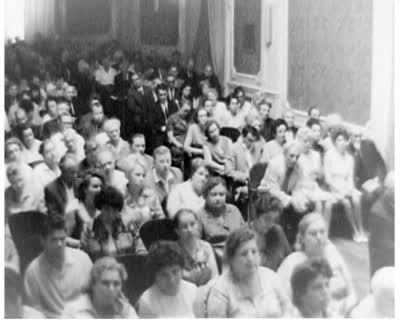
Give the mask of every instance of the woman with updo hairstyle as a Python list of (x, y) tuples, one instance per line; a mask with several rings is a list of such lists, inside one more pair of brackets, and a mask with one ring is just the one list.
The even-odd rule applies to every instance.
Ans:
[(260, 259), (255, 234), (247, 226), (243, 226), (230, 234), (226, 242), (225, 249), (225, 259), (229, 267), (211, 286), (205, 298), (205, 317), (216, 318), (268, 318), (289, 316), (290, 312), (290, 303), (288, 298), (284, 293), (278, 277), (274, 271), (260, 266)]
[(282, 210), (279, 200), (273, 197), (260, 196), (256, 200), (254, 205), (255, 209), (255, 215), (254, 219), (251, 223), (252, 229), (255, 231), (257, 244), (260, 254), (260, 265), (271, 269), (272, 270), (276, 271), (283, 260), (287, 256), (291, 253), (290, 245), (280, 224), (280, 217)]
[(165, 218), (165, 215), (162, 209), (160, 202), (153, 189), (146, 185), (145, 180), (146, 172), (146, 168), (145, 164), (139, 161), (135, 161), (129, 168), (127, 176), (128, 180), (127, 197), (125, 200), (125, 205), (121, 215), (123, 220), (126, 225), (135, 230), (139, 230), (142, 225), (148, 221)]
[(223, 176), (226, 172), (226, 163), (228, 158), (232, 153), (232, 149), (233, 145), (231, 140), (229, 138), (220, 135), (220, 126), (216, 120), (210, 120), (207, 124), (205, 128), (205, 134), (207, 139), (203, 149), (204, 155), (204, 159), (208, 167), (213, 174)]
[(206, 284), (209, 280), (218, 276), (218, 269), (216, 260), (213, 249), (209, 243), (200, 239), (199, 228), (199, 221), (195, 212), (190, 209), (179, 209), (173, 220), (174, 228), (178, 238), (178, 244), (181, 248), (183, 253), (184, 259), (183, 279), (199, 286)]
[(368, 241), (363, 225), (361, 207), (361, 192), (356, 189), (354, 182), (354, 157), (348, 152), (349, 136), (347, 130), (342, 127), (338, 127), (332, 131), (331, 136), (333, 147), (326, 152), (324, 160), (324, 171), (325, 181), (329, 189), (335, 195), (335, 203), (342, 204), (347, 218), (349, 221), (353, 230), (353, 240), (356, 242), (364, 242)]
[(244, 224), (243, 218), (237, 207), (226, 202), (227, 188), (224, 180), (220, 177), (210, 177), (206, 183), (203, 190), (203, 195), (205, 199), (205, 205), (199, 210), (198, 214), (201, 224), (201, 228), (205, 240), (213, 246), (218, 256), (222, 258), (222, 254), (225, 242), (230, 233)]
[(111, 257), (104, 257), (97, 260), (94, 264), (91, 271), (88, 292), (82, 294), (76, 299), (66, 304), (63, 318), (90, 318), (95, 319), (114, 318), (127, 319), (138, 318), (136, 311), (129, 303), (128, 299), (124, 295), (122, 291), (122, 287), (127, 278), (127, 273), (124, 266)]
[(203, 155), (203, 147), (206, 141), (205, 130), (208, 119), (208, 115), (206, 109), (202, 107), (199, 107), (194, 114), (194, 122), (189, 126), (186, 137), (184, 143), (184, 151), (190, 156), (188, 157), (193, 157), (197, 156), (202, 157)]
[(196, 294), (196, 286), (182, 279), (184, 264), (184, 257), (181, 248), (176, 242), (168, 241), (160, 241), (153, 244), (150, 249), (147, 262), (152, 276), (152, 285), (143, 293), (138, 302), (138, 313), (140, 318), (194, 318), (193, 306)]
[(94, 202), (95, 206), (101, 213), (93, 220), (92, 228), (88, 227), (84, 230), (84, 234), (82, 244), (83, 249), (94, 259), (104, 256), (109, 256), (116, 257), (120, 255), (125, 255), (130, 253), (139, 254), (145, 254), (146, 250), (142, 241), (136, 229), (127, 227), (124, 223), (121, 217), (121, 212), (124, 205), (124, 201), (122, 193), (118, 190), (111, 186), (107, 186), (95, 195)]
[(294, 270), (291, 279), (291, 286), (293, 294), (293, 303), (299, 313), (299, 317), (306, 318), (330, 318), (335, 317), (331, 312), (330, 307), (329, 284), (330, 279), (332, 276), (332, 271), (328, 263), (325, 259), (313, 258), (297, 266)]
[(203, 195), (203, 190), (204, 186), (207, 181), (209, 174), (208, 170), (203, 159), (199, 158), (194, 158), (191, 162), (190, 170), (191, 168), (190, 176), (189, 180), (176, 185), (172, 189), (167, 199), (167, 210), (170, 218), (173, 218), (178, 210), (185, 208), (186, 209), (191, 209), (197, 212), (200, 208), (204, 206), (205, 201)]
[(277, 272), (280, 277), (286, 291), (291, 298), (292, 296), (290, 281), (294, 270), (296, 266), (307, 261), (312, 258), (325, 258), (328, 262), (332, 270), (332, 278), (330, 279), (329, 286), (330, 297), (332, 301), (332, 312), (342, 316), (346, 314), (354, 305), (356, 301), (356, 296), (351, 277), (345, 261), (335, 246), (328, 240), (327, 233), (327, 226), (324, 217), (319, 213), (315, 212), (306, 215), (302, 218), (299, 224), (296, 245), (296, 251), (285, 258)]
[(286, 142), (286, 133), (288, 126), (284, 119), (278, 118), (273, 123), (273, 130), (272, 130), (274, 138), (266, 143), (264, 147), (263, 154), (261, 162), (269, 162), (273, 158), (284, 153), (284, 146)]

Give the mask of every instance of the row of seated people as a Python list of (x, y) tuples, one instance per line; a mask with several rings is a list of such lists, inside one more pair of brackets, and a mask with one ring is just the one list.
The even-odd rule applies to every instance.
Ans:
[[(357, 298), (346, 263), (333, 243), (328, 240), (326, 222), (322, 215), (316, 211), (305, 216), (300, 221), (295, 252), (288, 253), (276, 270), (264, 266), (263, 261), (280, 245), (281, 239), (269, 237), (267, 250), (265, 246), (266, 232), (277, 232), (279, 225), (275, 224), (268, 211), (258, 214), (251, 229), (246, 225), (238, 227), (228, 234), (224, 247), (223, 272), (219, 274), (211, 245), (199, 237), (199, 215), (189, 209), (181, 209), (172, 221), (177, 235), (177, 241), (163, 240), (154, 242), (150, 247), (140, 274), (128, 271), (119, 259), (106, 254), (93, 262), (84, 251), (68, 247), (67, 223), (61, 215), (47, 216), (43, 222), (41, 236), (44, 250), (29, 265), (22, 281), (12, 261), (19, 258), (10, 250), (6, 251), (8, 259), (6, 263), (6, 300), (5, 309), (7, 317), (90, 318), (155, 318), (184, 317), (188, 318), (283, 317), (323, 318), (328, 317), (394, 317), (394, 267), (387, 266), (377, 270), (371, 281), (371, 293), (364, 297)], [(129, 301), (124, 292), (128, 286), (135, 286), (142, 277), (148, 280), (137, 301)]]

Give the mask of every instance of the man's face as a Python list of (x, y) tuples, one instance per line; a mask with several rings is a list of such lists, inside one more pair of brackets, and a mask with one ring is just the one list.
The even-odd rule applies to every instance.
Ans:
[(49, 256), (61, 258), (64, 254), (66, 246), (67, 235), (65, 230), (63, 229), (59, 229), (61, 230), (55, 230), (53, 231), (43, 239), (43, 242), (44, 250)]
[(139, 88), (142, 86), (142, 81), (140, 77), (138, 76), (140, 75), (134, 74), (131, 79), (133, 84), (134, 88), (138, 89)]
[(248, 133), (246, 137), (243, 137), (243, 142), (248, 150), (252, 151), (257, 140), (256, 139), (251, 133)]
[(211, 66), (210, 65), (206, 65), (208, 66), (205, 66), (204, 73), (206, 77), (210, 77), (212, 75), (213, 71)]
[(166, 90), (160, 89), (158, 91), (158, 96), (161, 103), (163, 103), (167, 101), (167, 94)]
[(70, 108), (68, 104), (64, 102), (57, 104), (57, 113), (58, 117), (62, 117), (60, 116), (68, 114), (70, 113)]
[(175, 87), (175, 77), (173, 76), (168, 76), (167, 79), (167, 84), (170, 89), (174, 89)]
[(312, 134), (314, 141), (318, 142), (321, 138), (321, 126), (319, 124), (315, 124), (311, 127)]
[(291, 112), (286, 112), (284, 116), (284, 119), (290, 128), (291, 127), (294, 125), (294, 114)]
[(176, 78), (178, 75), (178, 69), (174, 66), (170, 68), (170, 74)]
[(18, 110), (17, 114), (16, 112), (16, 124), (20, 126), (27, 124), (28, 120), (28, 118), (26, 112), (21, 110)]
[(115, 162), (111, 154), (107, 152), (108, 153), (103, 152), (105, 153), (100, 154), (98, 158), (98, 164), (103, 173), (106, 177), (110, 176), (110, 175), (114, 170), (115, 166)]
[(33, 132), (31, 128), (30, 128), (23, 130), (23, 140), (25, 145), (29, 148), (32, 146), (35, 140), (35, 138)]
[(310, 113), (310, 118), (317, 119), (321, 118), (320, 117), (320, 112), (317, 108), (313, 108)]
[(51, 166), (55, 164), (57, 159), (56, 158), (55, 146), (54, 145), (52, 142), (47, 142), (45, 146), (44, 145), (43, 156), (45, 162)]
[(170, 171), (171, 165), (171, 155), (168, 153), (165, 154), (157, 155), (155, 161), (154, 165), (157, 173), (158, 173), (161, 175), (165, 175)]
[(193, 70), (194, 69), (194, 65), (195, 65), (194, 61), (191, 57), (190, 59), (188, 59), (187, 67), (189, 70)]
[(118, 141), (120, 137), (120, 129), (118, 125), (114, 124), (110, 124), (106, 131), (108, 136), (111, 141)]
[(132, 144), (132, 152), (134, 153), (138, 153), (142, 155), (144, 155), (145, 149), (145, 139), (142, 137), (137, 137), (133, 139)]
[(8, 92), (11, 97), (16, 97), (18, 93), (18, 87), (15, 85), (11, 85), (9, 88)]
[(76, 148), (76, 144), (75, 137), (73, 134), (69, 134), (64, 136), (64, 142), (68, 150), (69, 151), (74, 152)]
[(92, 107), (92, 112), (93, 120), (97, 123), (102, 123), (102, 122), (104, 119), (104, 114), (102, 105), (98, 104), (95, 104), (97, 105)]
[(52, 100), (51, 99), (48, 103), (48, 112), (51, 117), (56, 117), (57, 115), (57, 105), (56, 101)]
[(96, 159), (96, 155), (97, 145), (95, 141), (91, 140), (92, 141), (88, 141), (85, 145), (85, 153), (86, 157), (89, 162), (90, 163), (94, 163)]
[(65, 93), (65, 97), (68, 101), (72, 101), (73, 98), (75, 93), (74, 90), (74, 88), (70, 86), (68, 88), (67, 86)]
[(286, 157), (287, 167), (289, 168), (293, 168), (296, 164), (298, 160), (300, 153), (299, 148), (294, 146), (288, 150), (287, 149)]
[(71, 116), (67, 115), (63, 115), (62, 117), (61, 115), (61, 125), (62, 131), (69, 129), (73, 127), (73, 120)]
[(16, 144), (9, 144), (7, 147), (6, 151), (7, 153), (7, 157), (9, 161), (17, 161), (17, 162), (21, 159), (22, 153), (21, 148)]
[(99, 278), (96, 282), (93, 288), (93, 294), (95, 299), (104, 306), (113, 306), (117, 300), (121, 296), (122, 284), (121, 277), (118, 270), (112, 269), (110, 270), (104, 270), (101, 274)]
[(75, 159), (71, 159), (71, 158), (66, 160), (62, 168), (61, 168), (63, 180), (65, 181), (65, 183), (72, 185), (76, 180), (79, 169), (78, 167), (78, 163)]
[(191, 106), (186, 103), (185, 104), (184, 103), (179, 111), (180, 115), (181, 113), (182, 118), (186, 119), (189, 115), (191, 110)]
[(270, 109), (270, 105), (266, 104), (261, 104), (263, 105), (260, 105), (259, 111), (262, 119), (264, 120), (268, 118), (269, 117)]
[(18, 172), (17, 174), (10, 177), (9, 176), (9, 180), (11, 187), (14, 191), (18, 193), (22, 192), (23, 189), (25, 185), (25, 180), (21, 172)]
[(238, 99), (239, 104), (242, 105), (244, 104), (245, 100), (245, 95), (243, 91), (238, 91), (237, 95), (236, 95)]
[(234, 115), (236, 115), (238, 111), (239, 107), (239, 103), (238, 99), (234, 98), (232, 98), (229, 105), (229, 111)]

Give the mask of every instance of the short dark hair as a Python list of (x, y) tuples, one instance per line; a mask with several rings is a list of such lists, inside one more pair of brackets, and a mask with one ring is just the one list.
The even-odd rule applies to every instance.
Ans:
[(61, 104), (64, 103), (68, 105), (70, 105), (70, 102), (63, 96), (58, 96), (56, 102), (57, 100), (57, 104)]
[(198, 107), (197, 110), (195, 110), (193, 117), (193, 121), (198, 124), (198, 115), (200, 111), (205, 111), (208, 117), (208, 115), (207, 110), (203, 107)]
[(227, 188), (226, 183), (224, 179), (218, 176), (214, 176), (216, 177), (210, 177), (205, 184), (203, 190), (203, 195), (205, 199), (209, 194), (211, 190), (215, 187), (219, 185), (221, 185), (225, 187), (226, 190)]
[(249, 241), (255, 239), (255, 233), (246, 225), (245, 225), (231, 232), (226, 241), (225, 246), (225, 256), (227, 263), (231, 262), (240, 246), (244, 243)]
[(313, 126), (317, 124), (317, 126), (318, 124), (321, 128), (322, 126), (319, 120), (317, 119), (311, 118), (307, 120), (306, 125), (307, 127), (311, 129), (312, 127)]
[(155, 243), (151, 246), (149, 252), (147, 260), (148, 265), (154, 283), (156, 274), (165, 267), (173, 266), (177, 265), (183, 269), (184, 267), (184, 256), (181, 248), (176, 242), (172, 241), (167, 241), (163, 240)]
[(167, 91), (168, 89), (166, 85), (162, 83), (158, 85), (157, 85), (156, 89), (157, 93), (158, 94), (160, 90)]
[(308, 115), (308, 116), (312, 116), (311, 115), (312, 110), (316, 109), (316, 110), (320, 111), (317, 106), (313, 105), (314, 106), (310, 106), (308, 109), (308, 113), (307, 111)]
[(117, 210), (120, 211), (123, 209), (124, 204), (124, 200), (123, 196), (121, 192), (115, 188), (111, 186), (106, 186), (104, 189), (97, 194), (96, 195), (94, 199), (94, 204), (96, 208), (96, 209), (101, 210), (104, 206), (108, 206)]
[(274, 119), (273, 126), (273, 134), (275, 137), (278, 128), (279, 126), (284, 125), (288, 130), (288, 126), (287, 123), (284, 119), (280, 118), (279, 118), (275, 120)]
[(48, 96), (45, 103), (46, 110), (48, 111), (48, 105), (50, 101), (53, 101), (57, 103), (57, 98), (53, 96)]
[(256, 200), (254, 205), (255, 209), (255, 215), (257, 218), (264, 214), (265, 214), (272, 211), (276, 211), (281, 212), (283, 208), (279, 200), (276, 197), (259, 196)]
[(300, 307), (301, 303), (301, 297), (303, 297), (306, 292), (311, 281), (312, 281), (320, 275), (326, 278), (330, 279), (332, 276), (332, 271), (330, 266), (328, 262), (325, 258), (313, 258), (303, 263), (296, 266), (292, 274), (291, 279), (292, 294), (293, 298), (293, 302), (296, 307)]
[(237, 97), (239, 92), (242, 92), (245, 96), (245, 91), (243, 87), (241, 86), (239, 86), (235, 88), (233, 92), (233, 95)]
[(243, 129), (242, 132), (242, 136), (246, 138), (249, 133), (257, 139), (255, 140), (259, 140), (260, 136), (260, 132), (254, 127), (250, 125), (246, 125)]
[(77, 193), (76, 196), (79, 201), (84, 202), (86, 197), (86, 192), (92, 178), (97, 178), (101, 180), (103, 187), (104, 185), (104, 179), (102, 175), (98, 170), (94, 169), (90, 169), (85, 172), (85, 173), (77, 189)]
[(48, 215), (45, 219), (41, 229), (41, 234), (43, 238), (45, 238), (53, 232), (55, 231), (62, 230), (66, 230), (66, 226), (65, 219), (61, 212), (57, 213), (55, 213)]
[(349, 140), (349, 134), (347, 130), (342, 126), (337, 126), (339, 127), (334, 128), (332, 132), (331, 138), (333, 143), (335, 144), (339, 136), (342, 136), (345, 140)]

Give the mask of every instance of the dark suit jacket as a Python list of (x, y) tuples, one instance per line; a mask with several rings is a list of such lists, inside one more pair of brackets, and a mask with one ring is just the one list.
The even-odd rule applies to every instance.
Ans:
[(210, 87), (215, 88), (217, 91), (220, 99), (221, 97), (222, 99), (222, 88), (220, 84), (219, 80), (215, 74), (214, 74), (210, 77), (206, 77), (203, 75), (201, 76), (199, 81), (208, 80), (210, 84)]
[(127, 99), (128, 93), (130, 89), (130, 82), (131, 72), (124, 73), (120, 72), (115, 76), (114, 83), (114, 94), (117, 98), (122, 99)]
[(165, 117), (160, 101), (157, 101), (154, 106), (151, 114), (152, 118), (151, 132), (152, 134), (152, 144), (153, 148), (163, 145), (167, 144), (167, 132), (166, 130), (168, 117), (178, 111), (177, 105), (174, 103), (168, 103), (168, 113)]
[(377, 149), (373, 141), (365, 139), (366, 140), (362, 139), (361, 144), (360, 151), (355, 150), (353, 144), (350, 144), (349, 148), (352, 155), (354, 156), (355, 164), (354, 174), (355, 178), (355, 184), (357, 188), (360, 188), (364, 182), (377, 176), (378, 176), (380, 181), (383, 182), (387, 173), (387, 169), (383, 158)]
[(55, 180), (47, 185), (44, 190), (45, 200), (46, 205), (48, 210), (48, 214), (59, 214), (64, 215), (67, 202), (67, 196), (65, 187), (60, 177)]
[(102, 123), (98, 124), (93, 121), (93, 117), (91, 113), (88, 113), (81, 117), (80, 123), (79, 124), (78, 131), (82, 136), (83, 138), (87, 140), (88, 139), (92, 136), (104, 131), (103, 128), (104, 121), (106, 120), (106, 116), (104, 119)]
[(137, 128), (136, 132), (137, 131), (142, 132), (147, 127), (151, 125), (151, 115), (152, 107), (154, 104), (154, 99), (152, 91), (149, 87), (143, 86), (144, 95), (142, 94), (134, 88), (130, 89), (128, 95), (128, 110), (132, 116), (133, 126)]

